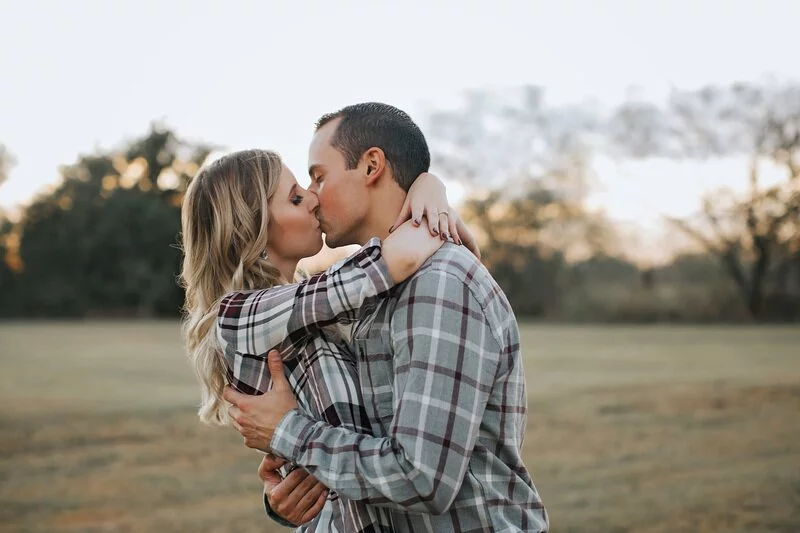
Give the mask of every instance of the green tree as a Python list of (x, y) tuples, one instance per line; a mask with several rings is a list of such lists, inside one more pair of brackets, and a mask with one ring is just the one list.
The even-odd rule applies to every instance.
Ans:
[(180, 262), (180, 253), (176, 245), (180, 226), (180, 204), (186, 185), (210, 152), (210, 147), (182, 142), (167, 128), (154, 124), (148, 134), (116, 150), (80, 157), (76, 163), (61, 168), (62, 183), (53, 190), (38, 197), (28, 206), (16, 231), (20, 237), (19, 254), (22, 265), (19, 284), (28, 296), (20, 302), (18, 311), (26, 315), (59, 316), (83, 316), (97, 314), (176, 315), (182, 305), (183, 295), (176, 283)]
[[(17, 297), (15, 293), (17, 281), (17, 275), (15, 268), (17, 238), (13, 231), (13, 225), (1, 208), (0, 210), (0, 290), (2, 305), (0, 305), (0, 316), (11, 315), (10, 310)], [(12, 154), (4, 145), (0, 143), (0, 189), (1, 189), (16, 161)]]

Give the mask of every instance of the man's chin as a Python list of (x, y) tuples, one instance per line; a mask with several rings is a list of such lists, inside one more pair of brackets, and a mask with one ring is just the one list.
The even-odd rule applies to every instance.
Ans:
[(325, 244), (327, 247), (332, 249), (341, 246), (338, 241), (336, 237), (328, 233), (324, 233), (324, 240)]
[(359, 244), (357, 239), (356, 239), (351, 235), (328, 233), (324, 233), (324, 237), (325, 243), (327, 247), (332, 249), (356, 244)]

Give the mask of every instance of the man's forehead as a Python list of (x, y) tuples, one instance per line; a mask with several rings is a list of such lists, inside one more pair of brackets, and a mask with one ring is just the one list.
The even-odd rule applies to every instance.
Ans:
[(312, 138), (311, 145), (311, 149), (320, 149), (329, 146), (340, 119), (336, 119), (327, 123), (317, 130)]
[(327, 123), (317, 130), (312, 138), (309, 148), (309, 169), (317, 165), (321, 164), (326, 155), (330, 155), (329, 150), (335, 150), (331, 144), (332, 138), (340, 119), (335, 119)]

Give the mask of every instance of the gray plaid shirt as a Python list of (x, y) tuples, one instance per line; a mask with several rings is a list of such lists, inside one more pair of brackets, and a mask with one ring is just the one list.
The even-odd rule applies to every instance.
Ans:
[(352, 342), (356, 350), (361, 391), (374, 436), (361, 434), (314, 419), (297, 409), (283, 418), (271, 442), (272, 451), (302, 466), (340, 495), (390, 509), (391, 527), (397, 531), (443, 533), (452, 532), (548, 531), (548, 516), (520, 455), (526, 420), (526, 392), (516, 320), (504, 294), (485, 268), (464, 248), (446, 243), (412, 278), (394, 289), (358, 322)]

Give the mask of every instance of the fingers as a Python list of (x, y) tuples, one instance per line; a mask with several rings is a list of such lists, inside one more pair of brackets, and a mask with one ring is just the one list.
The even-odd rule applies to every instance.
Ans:
[(277, 470), (287, 462), (285, 460), (272, 454), (265, 454), (259, 466), (258, 471), (259, 476), (263, 481), (267, 481), (267, 477), (274, 480), (274, 476), (278, 476), (278, 481), (280, 481), (280, 475)]
[(327, 500), (329, 491), (324, 489), (318, 497), (316, 502), (314, 502), (313, 506), (305, 512), (305, 513), (301, 518), (301, 523), (305, 523), (311, 520), (319, 514), (323, 508)]
[(246, 397), (246, 395), (240, 393), (234, 389), (229, 385), (225, 385), (223, 392), (223, 399), (230, 403), (234, 405), (238, 405), (240, 401)]
[(273, 489), (279, 485), (282, 480), (280, 473), (276, 470), (260, 474), (260, 476), (262, 481), (264, 485), (264, 488), (267, 493), (271, 493)]
[(438, 213), (438, 229), (442, 239), (446, 241), (450, 239), (449, 218), (450, 218), (448, 212), (444, 211)]
[(282, 480), (281, 474), (278, 470), (286, 461), (271, 454), (266, 454), (259, 465), (258, 474), (263, 483), (265, 493), (269, 495), (275, 487), (279, 485)]
[(468, 227), (461, 225), (460, 228), (460, 233), (463, 244), (465, 246), (475, 255), (477, 259), (481, 260), (481, 255), (479, 247), (476, 239), (474, 235)]
[[(300, 512), (298, 518), (301, 522), (306, 522), (308, 519), (303, 516), (316, 505), (322, 494), (327, 495), (328, 489), (323, 485), (317, 481), (302, 497), (294, 507)], [(308, 476), (314, 480), (313, 476)]]
[(398, 216), (388, 232), (390, 233), (400, 225), (406, 221), (412, 216), (412, 212), (410, 204), (410, 199), (407, 194), (405, 200)]
[(276, 470), (286, 464), (286, 460), (282, 458), (271, 453), (268, 453), (264, 455), (258, 470), (264, 470), (268, 471), (272, 470)]
[(432, 208), (428, 208), (426, 215), (427, 221), (431, 235), (438, 236), (441, 234), (439, 227), (440, 223), (440, 214), (438, 210)]
[(457, 213), (451, 209), (449, 211), (448, 224), (448, 228), (452, 239), (456, 244), (461, 245), (462, 243), (458, 230), (458, 226), (457, 222), (459, 217)]
[(423, 205), (418, 203), (412, 203), (411, 206), (411, 211), (412, 223), (415, 227), (419, 227), (421, 225), (423, 217), (425, 213), (425, 209)]
[(289, 391), (290, 387), (284, 373), (283, 364), (280, 354), (277, 350), (271, 350), (268, 355), (268, 367), (270, 371), (273, 384), (272, 390), (277, 391)]
[(272, 507), (279, 515), (296, 524), (304, 522), (304, 515), (316, 505), (322, 493), (327, 493), (327, 488), (304, 470), (298, 469), (293, 471), (276, 487), (269, 494), (269, 500)]
[(270, 495), (271, 498), (277, 501), (286, 499), (299, 485), (309, 477), (311, 477), (310, 486), (317, 480), (309, 475), (305, 470), (299, 468), (289, 473), (282, 481), (279, 486), (274, 489)]
[(236, 430), (242, 433), (242, 427), (240, 421), (242, 417), (242, 412), (237, 406), (233, 405), (228, 408), (228, 413), (231, 418), (232, 424)]

